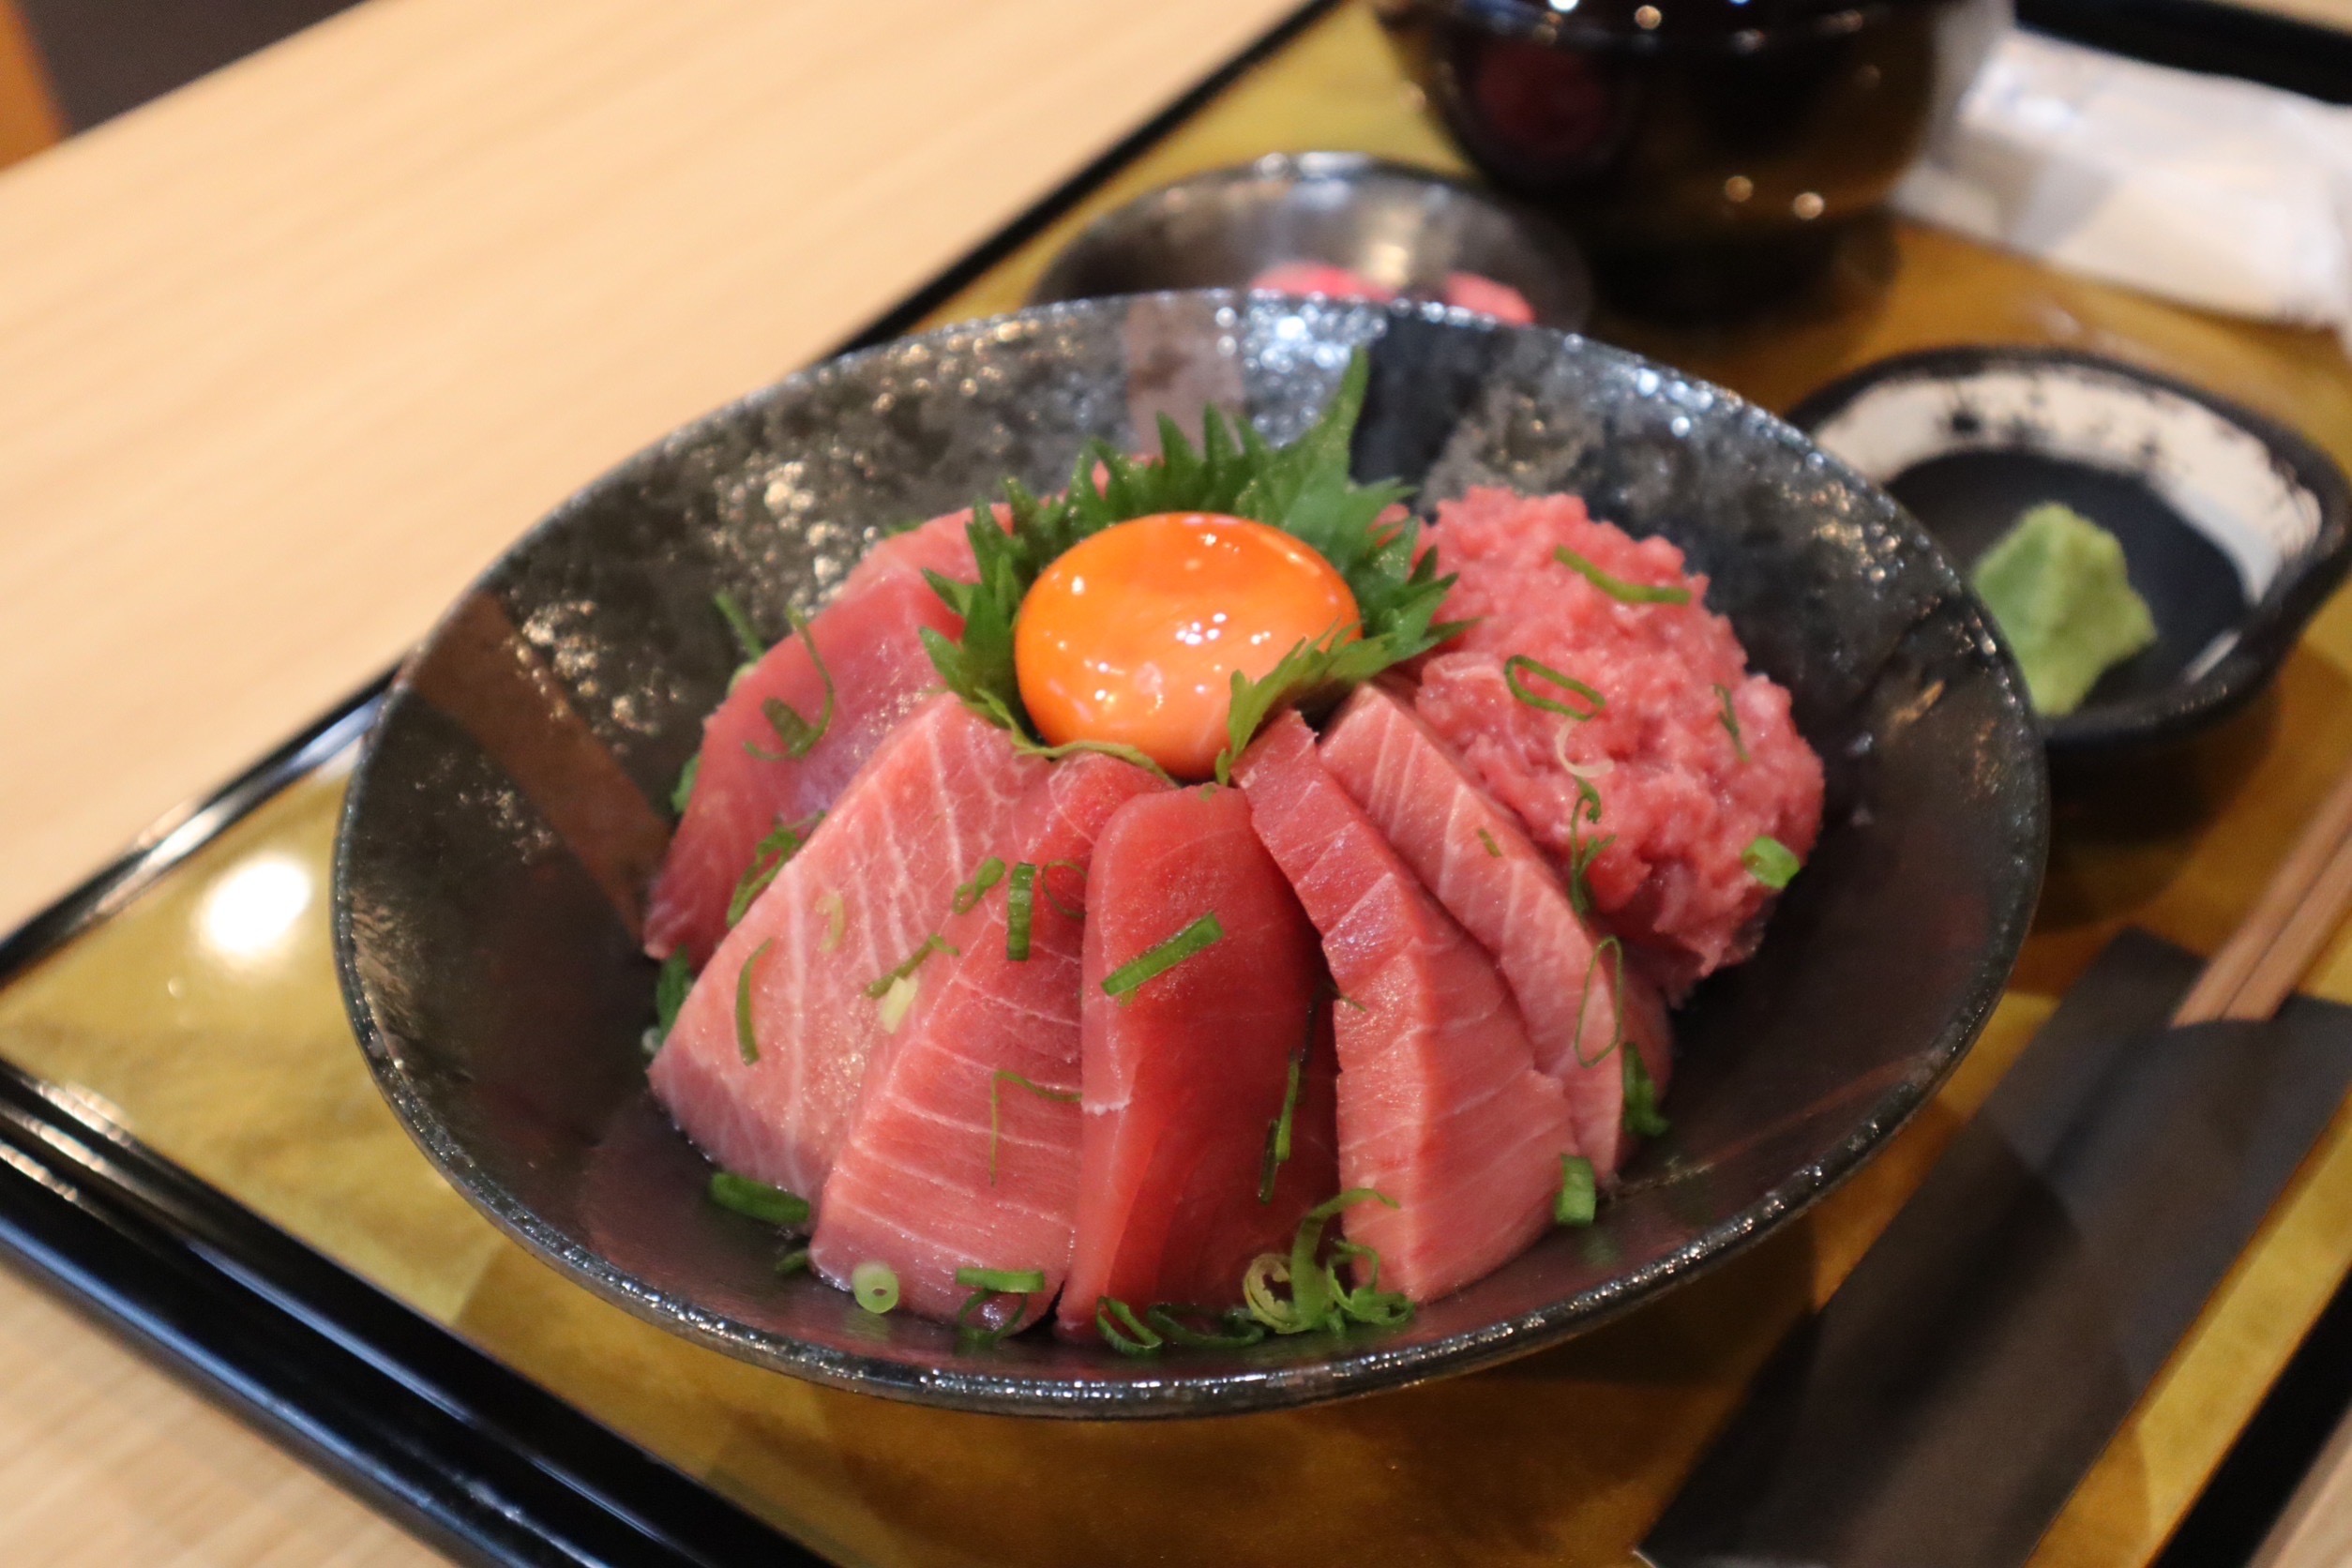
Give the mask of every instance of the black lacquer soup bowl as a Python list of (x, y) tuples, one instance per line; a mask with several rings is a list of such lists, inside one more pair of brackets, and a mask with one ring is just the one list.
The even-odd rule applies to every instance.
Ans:
[[(384, 1094), (445, 1175), (520, 1242), (590, 1289), (673, 1331), (754, 1362), (842, 1387), (940, 1405), (1025, 1414), (1172, 1416), (1286, 1406), (1395, 1386), (1531, 1351), (1647, 1301), (1780, 1225), (1872, 1153), (1942, 1080), (1985, 1022), (2026, 933), (2043, 861), (2047, 813), (2042, 746), (2013, 667), (1943, 555), (1888, 497), (1758, 408), (1647, 360), (1557, 332), (1470, 324), (1434, 308), (1341, 305), (1210, 292), (1081, 302), (943, 331), (823, 364), (712, 415), (638, 455), (560, 506), (478, 582), (405, 666), (352, 785), (338, 853), (334, 917), (349, 1012)], [(1399, 1328), (1135, 1360), (1037, 1334), (981, 1349), (901, 1313), (875, 1319), (818, 1280), (773, 1274), (773, 1233), (707, 1201), (708, 1168), (647, 1093), (641, 1040), (653, 1016), (654, 966), (637, 951), (637, 903), (668, 834), (667, 798), (738, 657), (710, 601), (723, 588), (769, 624), (820, 605), (885, 527), (958, 507), (1008, 472), (1040, 491), (1060, 485), (1087, 437), (1141, 448), (1163, 409), (1191, 426), (1205, 400), (1245, 413), (1279, 442), (1305, 427), (1360, 345), (1370, 351), (1372, 388), (1353, 455), (1359, 475), (1402, 476), (1427, 505), (1476, 483), (1582, 493), (1597, 515), (1680, 544), (1759, 667), (1793, 691), (1797, 723), (1829, 767), (1826, 828), (1754, 960), (1704, 985), (1681, 1017), (1670, 1133), (1643, 1151), (1592, 1229), (1563, 1232)]]

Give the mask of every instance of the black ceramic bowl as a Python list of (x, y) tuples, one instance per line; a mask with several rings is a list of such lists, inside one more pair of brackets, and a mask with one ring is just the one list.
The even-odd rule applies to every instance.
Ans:
[(1147, 193), (1093, 223), (1062, 251), (1031, 293), (1032, 304), (1180, 289), (1245, 287), (1266, 268), (1284, 262), (1312, 261), (1344, 267), (1398, 293), (1437, 296), (1450, 272), (1472, 272), (1509, 285), (1526, 298), (1542, 324), (1572, 332), (1584, 327), (1592, 297), (1585, 263), (1573, 239), (1547, 219), (1470, 185), (1359, 153), (1272, 154), (1252, 163), (1195, 175)]
[(1843, 222), (1879, 204), (1922, 151), (1937, 116), (1956, 100), (2007, 8), (1996, 0), (1379, 0), (1407, 66), (1471, 159), (1503, 188), (1534, 199), (1564, 219), (1590, 248), (1605, 295), (1637, 309), (1681, 313), (1741, 308), (1794, 287), (1826, 261)]
[[(1893, 502), (1756, 407), (1634, 355), (1543, 330), (1467, 324), (1442, 310), (1207, 293), (1080, 303), (946, 330), (819, 366), (678, 431), (568, 500), (494, 567), (405, 666), (352, 784), (335, 872), (338, 953), (352, 1021), (385, 1095), (439, 1168), (498, 1224), (572, 1278), (658, 1324), (752, 1361), (847, 1388), (970, 1410), (1079, 1416), (1175, 1415), (1284, 1406), (1396, 1385), (1533, 1350), (1653, 1297), (1780, 1225), (1877, 1147), (1951, 1070), (1987, 1017), (2026, 932), (2043, 861), (2047, 816), (2042, 751), (2013, 668), (1944, 558)], [(1318, 411), (1357, 344), (1370, 348), (1372, 389), (1354, 453), (1359, 473), (1409, 478), (1428, 501), (1482, 482), (1583, 493), (1601, 515), (1680, 542), (1759, 666), (1784, 683), (1832, 780), (1824, 836), (1753, 961), (1706, 985), (1682, 1017), (1671, 1133), (1644, 1151), (1593, 1229), (1560, 1233), (1400, 1328), (1138, 1361), (1040, 1335), (963, 1349), (946, 1329), (897, 1314), (877, 1319), (815, 1279), (775, 1277), (773, 1234), (706, 1201), (707, 1168), (647, 1093), (641, 1052), (655, 975), (631, 937), (636, 897), (664, 833), (664, 802), (737, 657), (709, 599), (726, 588), (767, 623), (820, 602), (883, 527), (959, 506), (1008, 470), (1040, 490), (1060, 483), (1087, 436), (1134, 447), (1171, 400), (1216, 398), (1287, 441)]]
[(1891, 492), (1927, 526), (1964, 571), (2033, 504), (2058, 500), (2118, 536), (2134, 587), (2148, 602), (2160, 633), (2155, 644), (2108, 672), (2076, 711), (2045, 724), (2054, 762), (2105, 762), (2171, 746), (2235, 712), (2261, 690), (2352, 561), (2352, 493), (2341, 470), (2308, 442), (2275, 422), (2177, 381), (2099, 356), (2055, 349), (1976, 347), (1929, 351), (1877, 362), (1814, 394), (1790, 415), (1793, 423)]

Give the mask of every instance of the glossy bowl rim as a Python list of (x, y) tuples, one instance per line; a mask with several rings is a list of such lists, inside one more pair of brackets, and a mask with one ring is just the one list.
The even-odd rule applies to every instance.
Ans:
[(2299, 564), (2291, 561), (2240, 623), (2240, 641), (2201, 676), (2116, 702), (2099, 704), (2050, 721), (2034, 715), (2054, 760), (2062, 764), (2097, 761), (2169, 748), (2221, 723), (2248, 706), (2270, 685), (2307, 626), (2352, 567), (2352, 480), (2315, 443), (2282, 421), (2179, 378), (2108, 355), (2056, 345), (1958, 344), (1908, 351), (1871, 361), (1807, 394), (1787, 415), (1787, 421), (1807, 436), (1877, 384), (1906, 379), (1924, 381), (1952, 379), (2008, 363), (2025, 367), (2070, 367), (2155, 388), (2193, 402), (2254, 437), (2320, 504), (2320, 530)]
[[(1734, 1258), (1852, 1174), (1922, 1106), (1973, 1046), (2005, 990), (2030, 925), (2046, 867), (2051, 818), (2047, 767), (2040, 746), (2024, 750), (2031, 785), (2012, 848), (2028, 869), (1986, 923), (1991, 934), (1959, 1003), (1910, 1072), (1885, 1088), (1846, 1138), (1676, 1251), (1541, 1308), (1425, 1344), (1399, 1348), (1344, 1341), (1329, 1359), (1187, 1377), (1178, 1362), (1164, 1379), (1116, 1383), (927, 1367), (840, 1351), (760, 1330), (648, 1286), (558, 1230), (489, 1177), (425, 1106), (377, 1024), (360, 966), (351, 892), (354, 826), (367, 807), (373, 765), (391, 714), (414, 696), (414, 674), (468, 600), (493, 581), (509, 561), (564, 525), (594, 496), (663, 460), (667, 450), (820, 374), (1004, 323), (1097, 309), (1138, 296), (1244, 305), (1246, 293), (1220, 289), (1073, 301), (950, 324), (821, 361), (721, 406), (647, 445), (564, 498), (474, 580), (403, 661), (356, 760), (337, 826), (331, 897), (336, 969), (346, 1012), (377, 1085), (406, 1131), (445, 1179), (525, 1251), (636, 1317), (752, 1364), (846, 1391), (977, 1413), (1076, 1419), (1168, 1419), (1256, 1412), (1370, 1395), (1498, 1364), (1577, 1336)], [(1966, 596), (1966, 584), (1922, 525), (1879, 489), (1789, 424), (1732, 392), (1627, 350), (1545, 327), (1512, 327), (1553, 338), (1555, 350), (1594, 354), (1711, 391), (1727, 411), (1759, 417), (1763, 434), (1818, 455), (1826, 473), (1885, 502), (1888, 525), (1922, 551), (1922, 565)], [(2008, 706), (2031, 724), (2021, 671), (1979, 606), (1973, 608)], [(1450, 321), (1448, 307), (1404, 302), (1352, 307), (1394, 318)]]

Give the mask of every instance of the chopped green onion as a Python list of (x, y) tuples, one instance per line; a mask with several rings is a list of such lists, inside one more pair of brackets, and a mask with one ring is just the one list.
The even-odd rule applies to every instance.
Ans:
[(1204, 914), (1168, 939), (1115, 969), (1100, 983), (1103, 992), (1123, 1003), (1144, 985), (1223, 939), (1224, 931), (1214, 912)]
[(842, 896), (838, 891), (829, 890), (818, 896), (816, 909), (826, 917), (826, 930), (819, 941), (819, 951), (829, 953), (838, 948), (845, 933), (846, 924), (846, 906)]
[(673, 951), (664, 961), (657, 975), (655, 999), (656, 1015), (654, 1035), (656, 1044), (665, 1041), (691, 989), (694, 977), (686, 952), (681, 948)]
[(1614, 834), (1587, 841), (1581, 835), (1585, 823), (1597, 824), (1602, 819), (1603, 804), (1596, 787), (1581, 775), (1573, 774), (1578, 800), (1571, 809), (1569, 827), (1570, 843), (1569, 893), (1573, 910), (1581, 916), (1591, 913), (1592, 898), (1587, 877), (1592, 862), (1616, 840)]
[(787, 1251), (778, 1258), (774, 1266), (774, 1273), (779, 1276), (786, 1276), (807, 1270), (810, 1265), (810, 1249), (805, 1246)]
[(1635, 583), (1609, 574), (1580, 554), (1563, 546), (1555, 549), (1554, 559), (1584, 577), (1604, 594), (1622, 603), (1687, 604), (1693, 596), (1689, 588)]
[[(1189, 1349), (1240, 1349), (1263, 1341), (1266, 1331), (1243, 1309), (1215, 1312), (1204, 1307), (1182, 1304), (1161, 1304), (1151, 1306), (1145, 1314), (1152, 1328), (1169, 1342)], [(1205, 1331), (1192, 1327), (1182, 1319), (1179, 1314), (1208, 1319), (1221, 1326), (1215, 1331)]]
[(1719, 719), (1733, 744), (1738, 761), (1743, 764), (1751, 761), (1743, 738), (1730, 690), (1717, 683), (1712, 687), (1718, 698), (1720, 709)]
[(760, 1057), (752, 1021), (752, 980), (754, 968), (774, 943), (772, 940), (762, 942), (748, 957), (738, 972), (734, 1010), (737, 1043), (742, 1061), (746, 1064), (756, 1063)]
[[(1244, 1272), (1243, 1286), (1249, 1317), (1276, 1334), (1288, 1335), (1320, 1330), (1338, 1331), (1349, 1319), (1393, 1325), (1410, 1315), (1410, 1304), (1400, 1296), (1377, 1291), (1378, 1256), (1370, 1250), (1344, 1242), (1336, 1243), (1334, 1262), (1318, 1261), (1324, 1224), (1348, 1207), (1372, 1199), (1395, 1209), (1397, 1203), (1373, 1188), (1349, 1189), (1308, 1212), (1301, 1220), (1287, 1259), (1276, 1253), (1259, 1254)], [(1349, 1259), (1367, 1256), (1373, 1259), (1372, 1279), (1352, 1291), (1339, 1281), (1336, 1269)], [(1287, 1299), (1274, 1290), (1278, 1284), (1289, 1287)]]
[(783, 749), (779, 752), (766, 752), (748, 741), (743, 742), (746, 752), (764, 761), (805, 759), (824, 737), (833, 716), (836, 698), (834, 681), (818, 650), (806, 620), (795, 611), (789, 614), (793, 629), (800, 636), (823, 684), (824, 701), (819, 716), (813, 724), (779, 698), (771, 697), (763, 701), (761, 710)]
[(1637, 1049), (1629, 1044), (1621, 1053), (1623, 1065), (1623, 1107), (1622, 1123), (1625, 1128), (1640, 1137), (1654, 1138), (1665, 1134), (1670, 1125), (1658, 1109), (1657, 1090)]
[(1161, 1335), (1144, 1325), (1127, 1304), (1107, 1295), (1098, 1298), (1095, 1323), (1098, 1332), (1108, 1344), (1123, 1354), (1138, 1357), (1158, 1352), (1164, 1342)]
[(682, 769), (671, 795), (671, 803), (676, 815), (683, 817), (687, 810), (698, 775), (701, 756), (699, 751), (690, 757)]
[(918, 982), (912, 975), (892, 979), (880, 1001), (879, 1019), (884, 1034), (895, 1034), (911, 1010), (918, 993)]
[[(1503, 666), (1506, 685), (1512, 695), (1520, 701), (1542, 710), (1560, 714), (1578, 723), (1589, 720), (1606, 709), (1606, 698), (1595, 688), (1552, 669), (1525, 655), (1515, 655), (1505, 659)], [(1529, 671), (1584, 701), (1590, 707), (1581, 710), (1565, 702), (1535, 693), (1523, 683)]]
[(1578, 1227), (1593, 1224), (1597, 1210), (1597, 1186), (1594, 1169), (1590, 1159), (1563, 1153), (1560, 1157), (1561, 1178), (1560, 1186), (1554, 1204), (1553, 1216), (1557, 1224)]
[(1269, 1126), (1258, 1195), (1259, 1203), (1272, 1202), (1279, 1166), (1290, 1159), (1295, 1108), (1300, 1094), (1307, 1055), (1314, 1038), (1319, 1008), (1310, 1006), (1306, 1033), (1289, 1055), (1285, 1093), (1276, 1118)]
[(1047, 863), (1039, 870), (1038, 890), (1052, 908), (1065, 918), (1074, 922), (1083, 922), (1084, 905), (1082, 899), (1075, 905), (1064, 903), (1053, 891), (1050, 873), (1059, 868), (1068, 868), (1084, 884), (1087, 879), (1087, 869), (1074, 860), (1063, 859)]
[(968, 912), (1006, 875), (1005, 862), (995, 856), (988, 856), (979, 863), (972, 878), (957, 886), (951, 901), (951, 911), (957, 914)]
[(746, 663), (756, 663), (769, 651), (768, 646), (760, 636), (737, 600), (728, 592), (722, 590), (713, 594), (713, 602), (733, 637)]
[(851, 1276), (852, 1292), (859, 1306), (870, 1314), (887, 1314), (898, 1304), (900, 1285), (895, 1273), (886, 1263), (870, 1259), (855, 1264)]
[[(954, 1324), (960, 1334), (985, 1344), (994, 1344), (1013, 1329), (1026, 1310), (1026, 1296), (1044, 1290), (1047, 1283), (1042, 1270), (1011, 1271), (965, 1266), (955, 1271), (955, 1282), (974, 1291), (958, 1309)], [(971, 1314), (1000, 1294), (1011, 1294), (1024, 1298), (1022, 1305), (1004, 1323), (990, 1331), (969, 1322)]]
[(1025, 961), (1030, 957), (1034, 888), (1039, 869), (1034, 864), (1024, 861), (1016, 864), (1012, 869), (1007, 902), (1006, 955), (1008, 961)]
[(708, 1185), (709, 1195), (717, 1204), (733, 1212), (777, 1227), (797, 1227), (805, 1224), (810, 1216), (810, 1206), (806, 1199), (787, 1190), (731, 1172), (714, 1172)]
[[(1572, 1051), (1579, 1066), (1589, 1069), (1600, 1065), (1623, 1041), (1624, 957), (1622, 942), (1612, 933), (1595, 945), (1583, 982), (1576, 1017), (1576, 1035), (1572, 1044)], [(1612, 1024), (1608, 1043), (1596, 1054), (1587, 1059), (1582, 1045), (1584, 1019), (1595, 976), (1599, 972), (1605, 953), (1614, 959), (1615, 967), (1615, 983), (1612, 988)]]
[(1774, 891), (1784, 890), (1802, 867), (1799, 858), (1780, 841), (1769, 835), (1758, 835), (1741, 853), (1742, 863), (1756, 882)]
[(728, 928), (739, 923), (744, 913), (811, 837), (825, 814), (821, 810), (792, 823), (779, 823), (755, 845), (752, 860), (731, 897), (725, 915)]
[(1044, 1099), (1059, 1103), (1080, 1103), (1081, 1095), (1078, 1091), (1057, 1090), (1038, 1084), (1019, 1073), (1007, 1069), (1000, 1069), (992, 1073), (989, 1094), (988, 1181), (992, 1186), (996, 1182), (998, 1143), (1000, 1135), (1000, 1095), (1002, 1084), (1009, 1081)]
[(1489, 856), (1495, 858), (1503, 858), (1503, 852), (1490, 830), (1481, 825), (1477, 830), (1477, 836)]
[(870, 999), (881, 999), (899, 982), (911, 979), (927, 957), (936, 951), (958, 957), (959, 949), (945, 942), (938, 932), (929, 936), (905, 959), (892, 970), (870, 983), (865, 988), (865, 995)]

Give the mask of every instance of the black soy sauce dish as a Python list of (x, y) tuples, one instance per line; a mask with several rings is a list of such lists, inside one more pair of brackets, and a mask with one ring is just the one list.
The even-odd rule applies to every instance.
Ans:
[(1539, 324), (1565, 331), (1582, 330), (1591, 313), (1592, 293), (1583, 256), (1573, 239), (1553, 221), (1473, 185), (1357, 153), (1273, 154), (1253, 162), (1198, 174), (1157, 188), (1094, 221), (1060, 253), (1030, 294), (1031, 304), (1196, 288), (1244, 288), (1266, 268), (1292, 261), (1341, 266), (1401, 294), (1438, 297), (1449, 273), (1470, 272), (1510, 286), (1527, 299)]
[(2307, 440), (2271, 420), (2180, 382), (2103, 357), (2057, 348), (1965, 347), (1902, 354), (1867, 367), (1809, 396), (1788, 417), (1823, 447), (1879, 484), (1922, 522), (1964, 572), (2032, 505), (2058, 501), (2119, 538), (2133, 586), (2148, 603), (2159, 633), (2154, 644), (2106, 672), (2075, 712), (2043, 723), (2055, 764), (2102, 764), (2166, 749), (2215, 724), (2254, 699), (2273, 676), (2308, 621), (2352, 565), (2352, 493), (2341, 470)]
[[(1651, 361), (1584, 339), (1430, 308), (1208, 292), (1084, 301), (945, 329), (819, 365), (686, 427), (587, 486), (506, 552), (405, 664), (352, 780), (337, 851), (333, 919), (345, 1003), (379, 1086), (415, 1138), (456, 1188), (544, 1261), (641, 1318), (723, 1352), (835, 1386), (935, 1405), (1024, 1415), (1169, 1417), (1295, 1406), (1453, 1374), (1544, 1347), (1652, 1299), (1778, 1228), (1878, 1149), (1965, 1054), (2003, 989), (2035, 907), (2049, 827), (2043, 754), (2016, 673), (1946, 558), (1894, 502), (1757, 407)], [(1795, 721), (1828, 772), (1823, 834), (1751, 961), (1709, 981), (1680, 1015), (1669, 1131), (1641, 1151), (1591, 1228), (1554, 1229), (1515, 1259), (1397, 1326), (1133, 1359), (1039, 1332), (980, 1347), (903, 1311), (877, 1318), (807, 1274), (777, 1276), (777, 1232), (709, 1201), (710, 1167), (650, 1094), (642, 1048), (656, 976), (636, 936), (644, 878), (664, 849), (671, 791), (741, 656), (711, 605), (724, 589), (763, 625), (821, 605), (886, 528), (959, 507), (1008, 472), (1039, 492), (1059, 487), (1088, 437), (1141, 450), (1172, 385), (1213, 398), (1287, 443), (1319, 411), (1360, 346), (1372, 382), (1351, 456), (1360, 476), (1397, 475), (1429, 503), (1479, 484), (1584, 495), (1598, 515), (1679, 544), (1758, 668), (1789, 688)]]

